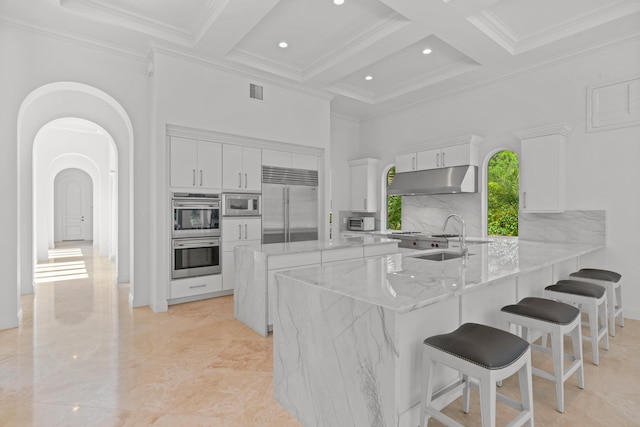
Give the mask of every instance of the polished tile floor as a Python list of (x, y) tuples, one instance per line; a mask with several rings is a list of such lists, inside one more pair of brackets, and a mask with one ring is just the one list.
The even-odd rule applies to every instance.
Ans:
[[(272, 397), (272, 339), (261, 337), (233, 319), (232, 296), (172, 306), (168, 312), (155, 314), (148, 308), (129, 309), (127, 286), (115, 286), (112, 266), (107, 259), (93, 255), (91, 246), (66, 243), (51, 251), (51, 260), (36, 267), (37, 294), (22, 297), (23, 323), (20, 328), (0, 331), (0, 426), (300, 426)], [(555, 412), (555, 395), (552, 383), (534, 377), (534, 407), (537, 426), (639, 426), (640, 420), (640, 321), (629, 321), (611, 341), (611, 350), (602, 353), (600, 367), (592, 366), (590, 348), (585, 344), (586, 368), (586, 390), (578, 390), (575, 376), (566, 383), (566, 413)], [(446, 412), (465, 424), (479, 425), (478, 397), (474, 395), (471, 414), (465, 416), (456, 402)], [(517, 382), (509, 379), (501, 390), (509, 395), (517, 390)], [(499, 426), (510, 417), (511, 410), (499, 405)]]

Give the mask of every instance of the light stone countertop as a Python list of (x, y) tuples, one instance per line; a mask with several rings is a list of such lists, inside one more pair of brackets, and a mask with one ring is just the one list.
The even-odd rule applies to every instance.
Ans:
[(352, 261), (279, 273), (335, 293), (381, 306), (403, 314), (491, 284), (496, 281), (530, 272), (604, 248), (604, 246), (590, 244), (520, 241), (516, 238), (498, 238), (489, 243), (470, 245), (468, 259), (457, 258), (445, 261), (432, 261), (418, 259), (414, 256), (441, 250), (428, 250), (409, 255), (400, 253), (376, 258)]
[(308, 252), (323, 251), (353, 247), (357, 247), (377, 245), (388, 243), (396, 243), (397, 240), (365, 234), (359, 236), (342, 238), (330, 240), (321, 240), (281, 243), (276, 243), (264, 244), (258, 247), (253, 247), (250, 249), (256, 252), (261, 252), (269, 256), (284, 255)]

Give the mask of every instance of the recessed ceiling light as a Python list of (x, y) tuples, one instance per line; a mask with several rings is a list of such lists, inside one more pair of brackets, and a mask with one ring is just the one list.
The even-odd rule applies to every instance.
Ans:
[(344, 0), (335, 0), (333, 1), (335, 5), (342, 5), (344, 2)]
[(369, 75), (367, 75), (366, 77), (365, 75), (365, 80), (369, 81), (373, 79), (373, 76)]
[(279, 42), (278, 46), (283, 49), (288, 47), (288, 43), (284, 41), (280, 41), (282, 42)]
[(423, 54), (427, 55), (433, 52), (432, 51), (432, 50), (428, 48), (424, 49), (422, 52)]

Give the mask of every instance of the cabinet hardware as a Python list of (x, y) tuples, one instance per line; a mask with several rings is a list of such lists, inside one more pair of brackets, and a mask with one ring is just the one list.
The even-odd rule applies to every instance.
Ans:
[(445, 152), (442, 152), (442, 166), (445, 167)]
[(239, 173), (239, 188), (243, 187), (242, 186), (242, 175), (240, 171)]
[(367, 207), (367, 198), (365, 198), (364, 201), (364, 208), (366, 211)]
[(238, 240), (241, 240), (242, 239), (242, 235), (241, 224), (238, 225), (239, 229), (239, 236)]
[(192, 289), (197, 288), (201, 288), (206, 286), (206, 284), (203, 284), (199, 285), (192, 285), (188, 288)]
[(249, 174), (245, 173), (245, 188), (247, 188), (248, 175)]
[(195, 169), (191, 170), (193, 171), (193, 184), (191, 185), (195, 186), (196, 184), (196, 171)]
[(416, 162), (416, 157), (414, 156), (412, 156), (412, 170), (416, 170), (417, 169)]
[(437, 156), (436, 165), (438, 167), (440, 167), (440, 153), (437, 153), (436, 156)]
[(200, 173), (200, 186), (204, 185), (203, 184), (203, 172), (201, 168)]
[(523, 192), (523, 209), (526, 209), (526, 192)]
[(248, 236), (248, 226), (249, 225), (245, 224), (245, 240), (247, 240)]

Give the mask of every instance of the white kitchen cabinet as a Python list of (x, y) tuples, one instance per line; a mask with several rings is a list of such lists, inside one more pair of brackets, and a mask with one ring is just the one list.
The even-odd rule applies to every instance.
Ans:
[(240, 146), (228, 144), (224, 144), (222, 151), (223, 169), (222, 178), (223, 188), (228, 191), (253, 192), (261, 192), (261, 168), (262, 164), (261, 155), (261, 149), (257, 148)]
[(378, 209), (377, 184), (378, 173), (377, 168), (379, 160), (370, 158), (366, 158), (349, 161), (350, 169), (350, 198), (351, 202), (350, 209), (356, 212), (374, 212)]
[(515, 133), (521, 140), (520, 171), (520, 209), (524, 212), (564, 212), (565, 206), (565, 139), (571, 131), (571, 127), (565, 124), (559, 124), (521, 131)]
[(310, 170), (318, 170), (318, 157), (310, 155), (274, 150), (262, 149), (262, 165), (269, 166)]
[(413, 153), (403, 154), (396, 156), (395, 161), (396, 169), (396, 173), (407, 172), (415, 171), (417, 166), (416, 159), (418, 153), (414, 152)]
[(201, 141), (185, 138), (175, 137), (171, 137), (170, 146), (170, 179), (171, 187), (182, 188), (216, 189), (218, 190), (222, 188), (222, 144), (208, 141)]
[(396, 156), (395, 160), (396, 168), (396, 173), (422, 170), (426, 170), (457, 166), (470, 165), (479, 166), (478, 145), (483, 139), (475, 135), (467, 136), (429, 143), (428, 146), (417, 146), (414, 152), (400, 154)]
[(228, 218), (224, 217), (222, 221), (222, 281), (224, 290), (229, 290), (234, 288), (234, 269), (235, 265), (234, 258), (234, 248), (239, 245), (261, 246), (261, 218)]
[(190, 297), (209, 293), (218, 292), (223, 290), (222, 281), (222, 277), (218, 274), (210, 275), (172, 280), (170, 284), (170, 299)]

